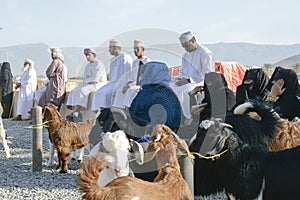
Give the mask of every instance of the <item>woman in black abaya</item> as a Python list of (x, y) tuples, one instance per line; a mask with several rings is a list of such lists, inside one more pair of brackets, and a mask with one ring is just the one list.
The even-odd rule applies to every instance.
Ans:
[(11, 70), (10, 65), (8, 62), (3, 62), (2, 67), (1, 65), (0, 80), (0, 85), (2, 89), (2, 101), (3, 111), (4, 109), (2, 116), (4, 118), (8, 118), (12, 116), (9, 116), (11, 108), (13, 96), (13, 83)]

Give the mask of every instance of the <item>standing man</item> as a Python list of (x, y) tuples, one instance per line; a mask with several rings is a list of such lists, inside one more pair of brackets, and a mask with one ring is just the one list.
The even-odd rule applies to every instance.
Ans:
[(84, 53), (88, 62), (88, 63), (85, 68), (85, 70), (83, 76), (83, 84), (73, 89), (70, 93), (68, 97), (67, 105), (68, 109), (69, 109), (73, 110), (76, 105), (75, 111), (77, 111), (81, 109), (86, 109), (88, 102), (89, 93), (94, 92), (100, 88), (107, 83), (107, 76), (104, 64), (98, 60), (97, 59), (96, 57), (97, 55), (95, 50), (91, 48), (86, 48), (88, 49), (84, 49)]
[[(214, 71), (213, 58), (213, 54), (208, 48), (198, 44), (195, 38), (192, 33), (189, 31), (182, 34), (179, 38), (180, 42), (182, 46), (186, 51), (182, 58), (182, 64), (181, 73), (178, 78), (172, 86), (172, 87), (178, 98), (180, 102), (185, 119), (185, 124), (189, 124), (192, 120), (190, 109), (191, 105), (190, 106), (190, 101), (195, 101), (195, 99), (191, 99), (190, 98), (190, 92), (197, 86), (203, 86), (204, 82), (204, 77), (206, 73)], [(195, 98), (193, 94), (191, 97)]]
[(61, 49), (57, 48), (51, 48), (51, 55), (52, 61), (50, 65), (47, 69), (46, 72), (46, 76), (48, 77), (49, 81), (46, 86), (46, 90), (45, 91), (42, 95), (39, 100), (39, 106), (43, 107), (49, 103), (51, 103), (57, 106), (59, 111), (61, 105), (63, 102), (65, 95), (66, 89), (65, 72), (65, 68), (63, 63), (64, 59)]
[(30, 112), (33, 105), (34, 92), (35, 93), (37, 86), (37, 78), (36, 71), (34, 68), (34, 62), (30, 59), (25, 59), (24, 64), (24, 66), (22, 70), (24, 72), (21, 77), (21, 83), (18, 83), (15, 87), (15, 89), (20, 88), (18, 99), (17, 114), (17, 118), (16, 116), (13, 120), (19, 121), (22, 120), (22, 117), (30, 117), (29, 110)]
[[(117, 89), (116, 94), (114, 100), (113, 107), (117, 108), (121, 108), (130, 107), (130, 105), (132, 101), (137, 94), (140, 86), (136, 86), (136, 83), (140, 82), (141, 74), (143, 70), (140, 67), (151, 61), (144, 53), (145, 49), (145, 46), (143, 42), (139, 40), (134, 40), (134, 44), (133, 47), (136, 58), (137, 57), (133, 62), (132, 67), (132, 71), (129, 75), (128, 79), (126, 79), (127, 83), (122, 87)], [(128, 91), (129, 87), (131, 89)]]
[(105, 108), (110, 108), (112, 104), (113, 97), (113, 93), (117, 84), (117, 83), (126, 73), (130, 74), (132, 67), (132, 59), (130, 55), (121, 51), (121, 44), (118, 40), (112, 39), (109, 44), (109, 51), (113, 58), (111, 58), (110, 63), (110, 79), (108, 83), (95, 92), (93, 101), (92, 106), (92, 110), (95, 111)]

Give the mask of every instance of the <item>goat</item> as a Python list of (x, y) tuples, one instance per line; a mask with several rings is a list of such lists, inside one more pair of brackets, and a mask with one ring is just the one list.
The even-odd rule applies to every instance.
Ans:
[[(247, 103), (251, 105), (251, 111), (255, 111), (257, 114), (258, 112), (262, 120), (258, 121), (245, 114), (235, 114), (227, 115), (225, 119), (226, 123), (231, 125), (234, 132), (238, 135), (241, 140), (251, 146), (259, 148), (268, 151), (270, 144), (278, 130), (280, 126), (280, 117), (269, 105), (264, 103), (263, 101), (254, 100)], [(217, 191), (222, 191), (222, 187), (218, 185), (219, 179), (221, 171), (215, 170), (216, 166), (215, 162), (198, 157), (197, 156), (195, 160), (194, 171), (194, 185), (195, 195), (208, 195), (213, 193), (217, 187)], [(206, 146), (202, 144), (206, 134), (202, 134), (203, 130), (199, 127), (197, 132), (195, 136), (191, 139), (190, 151), (197, 152), (205, 150)], [(202, 173), (207, 170), (213, 173)]]
[(44, 108), (44, 117), (48, 122), (48, 129), (51, 141), (57, 151), (59, 162), (58, 168), (60, 171), (60, 173), (67, 173), (68, 169), (68, 162), (70, 158), (71, 153), (69, 151), (70, 149), (75, 150), (89, 145), (89, 135), (93, 126), (95, 122), (95, 119), (90, 119), (85, 122), (80, 122), (76, 123), (70, 122), (62, 118), (55, 105), (51, 104), (47, 104)]
[[(109, 155), (111, 156), (109, 164), (105, 169), (101, 171), (98, 180), (98, 185), (104, 186), (111, 181), (116, 178), (122, 176), (134, 176), (132, 171), (129, 167), (129, 155), (134, 155), (135, 159), (139, 165), (143, 164), (144, 158), (144, 154), (143, 147), (138, 143), (132, 140), (127, 139), (125, 132), (120, 130), (113, 132), (107, 132), (102, 134), (102, 139), (92, 150), (89, 155), (90, 156), (97, 157), (101, 154), (107, 155), (107, 159)], [(85, 160), (82, 161), (85, 162)]]
[(112, 181), (104, 187), (99, 186), (97, 182), (99, 171), (103, 170), (107, 164), (105, 160), (109, 160), (105, 156), (97, 157), (88, 157), (87, 161), (81, 163), (81, 169), (80, 178), (78, 181), (79, 185), (81, 186), (79, 190), (84, 193), (82, 197), (85, 199), (112, 200), (138, 199), (151, 200), (149, 199), (162, 200), (170, 199), (177, 200), (192, 200), (193, 198), (187, 184), (184, 180), (180, 172), (179, 164), (176, 155), (176, 151), (177, 147), (182, 148), (185, 150), (190, 158), (194, 158), (189, 151), (186, 143), (182, 140), (168, 127), (164, 125), (157, 125), (153, 128), (153, 132), (151, 138), (151, 142), (146, 151), (145, 156), (145, 162), (150, 160), (155, 156), (156, 156), (159, 172), (154, 182), (148, 182), (131, 176), (120, 177)]
[[(227, 152), (222, 155), (220, 159), (216, 160), (211, 163), (212, 168), (206, 170), (201, 167), (202, 173), (212, 173), (217, 172), (215, 175), (218, 181), (213, 189), (213, 183), (208, 182), (205, 184), (211, 184), (212, 193), (216, 193), (221, 190), (224, 190), (231, 199), (239, 199), (243, 200), (254, 199), (269, 199), (273, 200), (290, 199), (299, 199), (300, 193), (298, 181), (300, 180), (300, 159), (296, 159), (300, 157), (300, 147), (276, 152), (270, 152), (264, 149), (254, 147), (242, 141), (235, 132), (229, 129), (227, 125), (216, 120), (212, 119), (202, 123), (201, 128), (202, 126), (201, 134), (206, 135), (210, 138), (210, 142), (204, 145), (208, 148), (202, 153), (205, 155), (212, 156), (227, 151)], [(203, 124), (208, 124), (208, 126), (203, 126)]]
[(2, 143), (6, 154), (6, 158), (10, 158), (10, 152), (9, 147), (7, 143), (8, 143), (3, 125), (2, 116), (1, 118), (3, 111), (3, 109), (0, 102), (0, 139)]
[[(277, 132), (276, 132), (274, 137), (269, 146), (270, 151), (278, 151), (286, 149), (295, 147), (300, 145), (300, 119), (296, 118), (292, 121), (290, 121), (286, 119), (282, 119), (282, 117), (279, 121), (279, 126)], [(237, 114), (242, 114), (249, 113), (253, 107), (254, 106), (250, 103), (247, 102), (237, 107), (234, 111)], [(259, 116), (252, 114), (256, 119), (260, 119), (260, 116)]]

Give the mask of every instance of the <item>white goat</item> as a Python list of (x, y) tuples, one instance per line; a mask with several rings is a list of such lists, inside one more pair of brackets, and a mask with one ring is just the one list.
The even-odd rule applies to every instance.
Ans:
[(98, 185), (104, 186), (115, 178), (123, 176), (135, 176), (129, 166), (129, 160), (128, 160), (131, 156), (130, 150), (133, 150), (133, 156), (138, 164), (143, 164), (144, 154), (142, 146), (138, 143), (134, 141), (127, 138), (125, 132), (120, 130), (113, 132), (109, 132), (103, 133), (102, 137), (102, 141), (97, 144), (92, 150), (89, 155), (95, 157), (102, 157), (99, 155), (106, 155), (105, 157), (109, 160), (107, 168), (102, 171), (101, 172), (98, 179)]
[(191, 159), (195, 157), (190, 153), (185, 141), (181, 140), (170, 128), (164, 125), (155, 125), (151, 138), (151, 143), (148, 147), (145, 154), (145, 162), (149, 161), (154, 157), (156, 157), (159, 172), (154, 181), (155, 182), (149, 182), (133, 177), (127, 176), (119, 177), (113, 180), (104, 187), (100, 186), (98, 183), (98, 176), (101, 171), (106, 168), (107, 164), (106, 161), (110, 162), (105, 155), (101, 154), (97, 157), (90, 156), (85, 159), (81, 164), (80, 178), (77, 182), (80, 186), (79, 190), (85, 194), (81, 195), (83, 199), (92, 200), (148, 200), (192, 200), (193, 198), (188, 186), (188, 185), (183, 178), (180, 171), (180, 167), (177, 158), (177, 148), (183, 148)]
[(8, 143), (5, 137), (6, 135), (5, 136), (5, 131), (3, 125), (2, 116), (1, 118), (3, 111), (3, 109), (0, 103), (0, 139), (3, 145), (6, 155), (7, 158), (10, 158), (10, 154), (9, 147), (7, 143)]

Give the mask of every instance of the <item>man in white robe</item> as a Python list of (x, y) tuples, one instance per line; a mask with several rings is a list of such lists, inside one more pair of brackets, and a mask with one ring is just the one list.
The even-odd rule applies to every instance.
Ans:
[(111, 41), (110, 39), (109, 50), (110, 54), (114, 56), (110, 61), (110, 79), (108, 83), (95, 92), (92, 105), (92, 110), (95, 111), (99, 110), (103, 108), (111, 108), (112, 104), (113, 96), (113, 94), (115, 90), (118, 86), (117, 82), (125, 75), (130, 73), (132, 68), (132, 61), (133, 61), (130, 55), (121, 51), (121, 45), (119, 41), (114, 39), (112, 39)]
[(140, 88), (139, 84), (138, 84), (141, 73), (142, 72), (140, 66), (145, 64), (151, 61), (144, 53), (145, 49), (145, 46), (143, 42), (138, 40), (134, 40), (134, 47), (133, 45), (135, 56), (138, 58), (133, 61), (132, 68), (132, 70), (128, 78), (125, 78), (126, 84), (123, 84), (123, 87), (119, 87), (116, 91), (116, 93), (113, 102), (113, 106), (111, 107), (117, 108), (121, 108), (123, 109), (130, 106), (133, 100), (137, 94)]
[(190, 103), (190, 92), (197, 86), (204, 86), (204, 77), (206, 73), (214, 71), (213, 58), (213, 53), (208, 48), (198, 44), (195, 38), (190, 31), (181, 34), (179, 39), (182, 46), (186, 51), (182, 58), (182, 64), (181, 73), (175, 83), (171, 84), (172, 89), (176, 94), (180, 102), (185, 119), (185, 125), (189, 124), (192, 120), (191, 110)]
[(16, 85), (14, 89), (20, 88), (19, 94), (18, 97), (17, 116), (12, 120), (17, 120), (30, 119), (30, 115), (29, 112), (30, 112), (33, 105), (33, 101), (35, 90), (36, 92), (37, 84), (37, 78), (36, 71), (34, 68), (34, 62), (30, 59), (25, 59), (24, 64), (24, 66), (22, 70), (24, 72), (21, 77), (21, 82)]
[(94, 49), (89, 48), (85, 49), (84, 49), (84, 53), (88, 62), (88, 63), (85, 68), (85, 70), (83, 76), (83, 84), (80, 85), (72, 90), (69, 94), (67, 102), (67, 108), (73, 110), (75, 106), (75, 112), (81, 109), (85, 109), (87, 108), (89, 93), (94, 92), (100, 88), (107, 83), (107, 76), (104, 64), (98, 60), (96, 58), (97, 55)]

